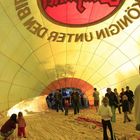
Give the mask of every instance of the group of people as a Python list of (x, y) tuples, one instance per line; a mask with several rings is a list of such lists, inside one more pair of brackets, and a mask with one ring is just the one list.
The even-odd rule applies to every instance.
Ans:
[(8, 140), (11, 139), (9, 140), (13, 139), (14, 140), (14, 137), (12, 137), (12, 133), (13, 135), (15, 128), (16, 130), (16, 125), (18, 125), (18, 129), (17, 134), (19, 138), (23, 138), (22, 137), (26, 138), (25, 127), (26, 127), (26, 123), (24, 118), (22, 112), (20, 112), (19, 111), (18, 116), (16, 114), (12, 114), (10, 118), (5, 122), (1, 128), (0, 133), (3, 138), (4, 136), (4, 140)]
[[(128, 111), (130, 114), (132, 110), (134, 105), (134, 96), (133, 92), (129, 89), (129, 86), (126, 86), (126, 90), (122, 89), (121, 93), (119, 95), (116, 88), (115, 87), (114, 92), (110, 89), (112, 88), (108, 88), (107, 87), (105, 96), (102, 100), (102, 105), (99, 106), (99, 97), (100, 93), (98, 92), (96, 88), (94, 88), (94, 94), (93, 92), (94, 101), (94, 105), (96, 109), (96, 110), (101, 117), (102, 118), (103, 134), (103, 140), (108, 140), (107, 129), (108, 127), (110, 132), (111, 138), (111, 140), (115, 140), (115, 139), (112, 128), (111, 122), (115, 122), (116, 120), (116, 114), (115, 112), (117, 107), (120, 114), (122, 111), (124, 114), (124, 123), (129, 122), (131, 121), (128, 115)], [(16, 114), (12, 114), (9, 120), (8, 119), (2, 127), (1, 128), (0, 133), (5, 139), (3, 140), (8, 140), (9, 138), (16, 128), (16, 125), (18, 125), (18, 131), (17, 135), (21, 138), (22, 137), (26, 138), (25, 127), (26, 127), (26, 123), (24, 118), (22, 112), (20, 112), (19, 111), (18, 116)], [(74, 111), (74, 114), (76, 114), (80, 112), (80, 107), (79, 105), (81, 97), (80, 96), (77, 90), (73, 90), (73, 91), (71, 94), (70, 98), (65, 98), (64, 101), (64, 105), (62, 105), (62, 99), (63, 99), (62, 95), (61, 90), (56, 90), (54, 97), (55, 99), (55, 108), (57, 112), (60, 110), (66, 115), (68, 115), (68, 114), (70, 106), (71, 103)]]
[[(134, 105), (134, 96), (133, 92), (129, 89), (129, 86), (126, 86), (126, 92), (122, 87), (122, 91), (119, 96), (116, 88), (115, 88), (113, 93), (111, 89), (112, 88), (107, 88), (105, 96), (102, 101), (102, 105), (98, 107), (98, 113), (101, 117), (102, 118), (103, 134), (103, 140), (108, 140), (107, 129), (108, 126), (110, 132), (111, 138), (111, 140), (115, 140), (115, 139), (112, 128), (111, 122), (116, 122), (116, 114), (115, 112), (117, 107), (119, 111), (120, 114), (121, 112), (121, 107), (124, 114), (124, 121), (122, 122), (126, 123), (127, 121), (130, 122), (131, 120), (128, 115), (128, 112), (131, 113)], [(95, 93), (97, 92), (95, 89)]]
[(56, 110), (58, 113), (59, 109), (65, 112), (65, 115), (68, 115), (69, 107), (70, 109), (70, 105), (71, 103), (74, 110), (74, 114), (75, 114), (79, 113), (80, 107), (79, 108), (80, 97), (79, 93), (75, 90), (73, 91), (70, 97), (71, 98), (65, 98), (64, 101), (64, 107), (62, 104), (62, 95), (61, 90), (57, 90), (54, 97), (55, 97), (56, 103)]
[[(46, 100), (49, 108), (55, 109), (58, 112), (60, 110), (63, 112), (65, 112), (65, 115), (68, 115), (69, 109), (72, 108), (73, 108), (74, 112), (74, 114), (80, 113), (79, 112), (80, 108), (85, 108), (89, 106), (88, 100), (87, 99), (84, 94), (80, 91), (76, 89), (73, 89), (69, 95), (67, 96), (63, 96), (62, 91), (63, 90), (58, 89), (56, 90), (55, 91), (53, 95), (51, 94), (47, 96)], [(52, 106), (51, 102), (53, 101), (54, 105)]]
[[(112, 122), (115, 122), (116, 120), (115, 111), (116, 113), (116, 109), (117, 107), (120, 114), (123, 113), (121, 112), (127, 112), (131, 113), (134, 105), (134, 96), (133, 91), (129, 89), (129, 86), (126, 86), (126, 90), (125, 91), (123, 87), (120, 95), (115, 87), (114, 92), (110, 89), (112, 88), (107, 88), (106, 91), (105, 98), (106, 96), (109, 100), (109, 105), (111, 108), (113, 114), (112, 118)], [(94, 90), (94, 94), (93, 92), (94, 101), (94, 105), (96, 109), (97, 113), (98, 112), (99, 104), (99, 93), (95, 87)], [(124, 122), (125, 124), (126, 120), (127, 117), (124, 117)], [(125, 113), (125, 116), (127, 116), (127, 114)]]

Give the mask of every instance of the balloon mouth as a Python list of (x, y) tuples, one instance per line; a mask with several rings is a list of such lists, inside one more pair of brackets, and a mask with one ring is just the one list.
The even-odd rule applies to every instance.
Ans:
[(93, 105), (93, 95), (92, 97), (94, 89), (92, 85), (85, 81), (81, 79), (75, 78), (61, 78), (63, 79), (59, 79), (52, 82), (47, 86), (41, 94), (42, 95), (48, 95), (53, 91), (55, 91), (57, 89), (68, 88), (72, 88), (79, 89), (83, 92), (82, 93), (86, 95), (89, 101), (89, 104), (92, 105)]
[(42, 96), (38, 96), (33, 98), (26, 99), (18, 103), (9, 109), (7, 113), (7, 116), (11, 116), (13, 113), (18, 114), (20, 112), (22, 112), (24, 116), (30, 115), (31, 114), (40, 112), (44, 112), (48, 110), (46, 103), (46, 95)]
[(73, 27), (83, 27), (85, 26), (97, 24), (105, 20), (106, 20), (113, 15), (120, 9), (124, 2), (125, 1), (119, 1), (118, 5), (110, 6), (109, 4), (105, 3), (103, 3), (103, 4), (98, 1), (94, 2), (83, 2), (83, 7), (78, 9), (75, 1), (59, 4), (52, 6), (45, 6), (48, 5), (44, 2), (47, 0), (38, 0), (38, 5), (41, 12), (47, 19), (56, 24)]

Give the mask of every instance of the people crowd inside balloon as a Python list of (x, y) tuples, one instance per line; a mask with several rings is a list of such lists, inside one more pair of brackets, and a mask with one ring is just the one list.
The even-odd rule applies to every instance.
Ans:
[(70, 91), (66, 91), (65, 89), (65, 91), (57, 89), (58, 90), (56, 90), (52, 93), (46, 97), (46, 101), (49, 108), (52, 109), (56, 110), (58, 113), (60, 109), (63, 112), (65, 112), (65, 115), (68, 115), (68, 110), (69, 108), (73, 108), (74, 115), (75, 114), (76, 114), (80, 113), (80, 109), (84, 108), (88, 108), (89, 107), (89, 103), (87, 98), (80, 90), (76, 89)]
[[(114, 136), (112, 127), (111, 123), (115, 123), (116, 121), (116, 108), (121, 115), (123, 111), (123, 123), (126, 123), (132, 121), (130, 117), (129, 116), (132, 112), (134, 104), (134, 94), (132, 90), (130, 90), (129, 86), (126, 86), (126, 89), (122, 88), (120, 94), (117, 89), (115, 87), (113, 91), (110, 87), (106, 89), (106, 93), (102, 97), (102, 103), (100, 106), (100, 92), (96, 89), (98, 88), (94, 88), (93, 95), (94, 103), (94, 107), (96, 114), (100, 115), (103, 129), (103, 136), (104, 140), (108, 139), (107, 130), (107, 126), (109, 129), (111, 138), (113, 139)], [(53, 93), (52, 93), (46, 97), (46, 101), (49, 108), (54, 110), (57, 112), (61, 111), (62, 113), (63, 111), (65, 116), (69, 115), (69, 109), (72, 109), (74, 115), (79, 114), (81, 109), (84, 109), (89, 107), (89, 103), (87, 98), (83, 92), (77, 89), (72, 89), (74, 90), (69, 91), (69, 94), (65, 89), (65, 93), (61, 93), (64, 91), (58, 89)], [(17, 136), (20, 138), (24, 137), (25, 139), (26, 137), (26, 133), (25, 129), (26, 127), (26, 123), (22, 112), (19, 112), (18, 115), (14, 114), (12, 114), (10, 118), (3, 124), (0, 131), (2, 136), (4, 137), (4, 140), (9, 140), (9, 136), (11, 140), (12, 140), (12, 133), (13, 135), (15, 128), (16, 130), (16, 125), (18, 126), (17, 129)]]

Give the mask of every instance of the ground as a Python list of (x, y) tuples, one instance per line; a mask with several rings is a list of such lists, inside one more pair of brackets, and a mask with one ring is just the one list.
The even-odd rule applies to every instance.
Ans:
[[(88, 118), (89, 120), (93, 120), (100, 121), (100, 118), (93, 108), (91, 109), (84, 109), (80, 111), (80, 114), (76, 115), (73, 114), (73, 110), (70, 110), (68, 116), (65, 116), (63, 112), (57, 112), (53, 110), (51, 110), (48, 112), (35, 113), (31, 113), (27, 116), (25, 116), (26, 121), (27, 125), (26, 129), (27, 133), (27, 140), (102, 140), (102, 127), (98, 126), (96, 126), (96, 124), (92, 122), (80, 121), (77, 120), (78, 117)], [(135, 126), (136, 124), (134, 118), (134, 114), (129, 114), (129, 115), (132, 120), (131, 122), (123, 123), (123, 114), (119, 114), (116, 110), (117, 122), (112, 124), (114, 132), (117, 138), (117, 140), (137, 140), (138, 137), (140, 137), (140, 132), (135, 130)], [(8, 117), (1, 117), (0, 120), (0, 126), (4, 123), (7, 118)], [(15, 140), (19, 140), (18, 139), (16, 135), (17, 133), (15, 130), (14, 137), (15, 135)]]

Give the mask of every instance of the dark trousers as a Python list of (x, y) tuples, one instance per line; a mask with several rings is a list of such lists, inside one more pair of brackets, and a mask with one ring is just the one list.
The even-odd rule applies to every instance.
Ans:
[(60, 101), (56, 101), (56, 110), (58, 113), (59, 109), (61, 109), (63, 113), (64, 110), (63, 109), (62, 102)]
[(126, 112), (124, 112), (124, 124), (128, 119), (129, 123), (131, 121), (129, 117), (128, 118), (128, 113)]
[(121, 106), (119, 104), (118, 107), (119, 114), (121, 114)]
[(133, 102), (129, 102), (129, 113), (131, 113), (133, 108), (134, 104)]
[(68, 115), (68, 108), (65, 108), (65, 115)]
[(80, 113), (79, 112), (79, 103), (77, 102), (73, 102), (74, 114)]
[(108, 126), (110, 132), (111, 138), (111, 140), (114, 140), (113, 132), (111, 122), (110, 120), (102, 120), (103, 130), (103, 140), (108, 140), (107, 129)]

